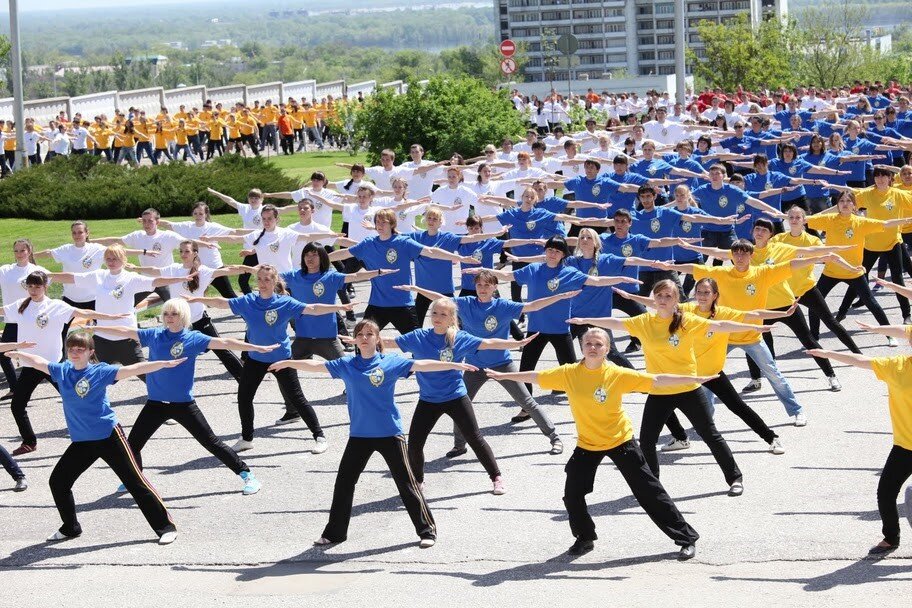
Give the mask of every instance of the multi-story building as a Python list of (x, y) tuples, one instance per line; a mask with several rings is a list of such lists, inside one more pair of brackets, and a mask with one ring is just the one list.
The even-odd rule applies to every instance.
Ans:
[[(524, 44), (529, 54), (524, 74), (530, 81), (567, 80), (571, 74), (575, 77), (601, 78), (604, 74), (624, 70), (630, 75), (666, 75), (675, 73), (675, 41), (674, 30), (675, 4), (673, 0), (494, 0), (499, 40), (511, 39), (518, 44)], [(696, 27), (701, 20), (724, 21), (742, 13), (747, 13), (752, 22), (786, 15), (788, 0), (684, 0), (686, 43), (699, 56), (703, 49)], [(563, 34), (572, 34), (578, 39), (579, 47), (571, 67), (560, 58), (553, 42)]]

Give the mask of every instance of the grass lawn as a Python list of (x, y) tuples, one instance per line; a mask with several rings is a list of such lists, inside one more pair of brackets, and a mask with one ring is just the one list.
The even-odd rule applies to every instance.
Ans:
[[(8, 218), (0, 220), (0, 265), (13, 262), (12, 247), (13, 241), (20, 238), (30, 238), (37, 252), (71, 242), (69, 226), (72, 220), (44, 221)], [(353, 156), (345, 152), (320, 152), (273, 157), (273, 162), (287, 173), (303, 181), (307, 180), (314, 170), (323, 170), (330, 180), (341, 180), (349, 174), (345, 169), (333, 166), (335, 162), (353, 163), (365, 161), (365, 154)], [(121, 236), (140, 228), (140, 224), (134, 219), (118, 219), (114, 220), (93, 220), (89, 222), (90, 237)], [(226, 264), (240, 263), (240, 245), (223, 245), (222, 256)], [(240, 216), (234, 213), (214, 215), (212, 221), (231, 227), (241, 228)], [(43, 258), (36, 261), (52, 271), (61, 271), (60, 265), (49, 258)], [(284, 227), (295, 222), (298, 218), (293, 214), (284, 214), (280, 222)], [(62, 292), (61, 286), (52, 284), (49, 294), (53, 297), (60, 297)], [(341, 215), (336, 211), (333, 221), (333, 229), (338, 231), (341, 227)], [(186, 216), (164, 218), (175, 221), (187, 221), (189, 217), (189, 208)], [(230, 277), (238, 293), (236, 277)], [(210, 289), (207, 295), (218, 295), (215, 290)], [(218, 189), (218, 184), (212, 184), (214, 188)]]

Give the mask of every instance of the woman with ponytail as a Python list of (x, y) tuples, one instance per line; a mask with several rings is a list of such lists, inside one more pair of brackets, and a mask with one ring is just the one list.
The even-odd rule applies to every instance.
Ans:
[[(4, 320), (17, 326), (19, 339), (34, 345), (19, 351), (38, 355), (52, 362), (60, 361), (63, 350), (63, 328), (75, 318), (116, 320), (127, 316), (101, 313), (75, 308), (66, 303), (47, 296), (48, 274), (40, 270), (29, 273), (24, 281), (28, 296), (20, 300), (6, 304), (3, 309)], [(37, 446), (37, 438), (32, 428), (26, 409), (36, 387), (46, 380), (56, 387), (48, 374), (30, 365), (29, 360), (23, 360), (23, 364), (15, 393), (12, 400), (11, 409), (23, 443), (13, 451), (13, 456), (34, 452)]]
[[(188, 240), (182, 242), (179, 247), (181, 263), (169, 265), (163, 268), (145, 267), (136, 267), (132, 269), (142, 274), (156, 277), (183, 278), (187, 280), (171, 287), (171, 296), (185, 298), (196, 296), (203, 296), (210, 285), (214, 286), (216, 279), (247, 273), (253, 273), (256, 269), (242, 265), (224, 266), (217, 269), (201, 264), (198, 246), (195, 242)], [(192, 329), (216, 339), (220, 337), (203, 305), (195, 303), (190, 306)], [(243, 366), (237, 356), (225, 349), (217, 349), (213, 351), (235, 380), (240, 381)]]
[[(288, 322), (303, 314), (320, 315), (352, 307), (318, 304), (305, 304), (289, 296), (276, 268), (270, 265), (260, 265), (256, 271), (258, 292), (229, 300), (218, 297), (185, 297), (189, 303), (230, 310), (244, 319), (248, 326), (247, 342), (261, 347), (279, 343), (280, 347), (268, 352), (251, 352), (244, 362), (239, 381), (238, 406), (242, 429), (242, 436), (232, 448), (237, 452), (253, 449), (254, 415), (253, 399), (271, 364), (279, 360), (291, 358), (291, 343), (287, 331)], [(277, 372), (273, 372), (284, 400), (296, 409), (314, 436), (317, 445), (311, 450), (315, 453), (325, 452), (327, 443), (315, 411), (303, 394), (297, 374), (292, 370), (287, 369)]]
[[(708, 320), (693, 314), (682, 312), (678, 304), (680, 297), (679, 287), (672, 280), (661, 280), (652, 288), (653, 311), (621, 320), (613, 318), (570, 318), (570, 324), (586, 324), (611, 330), (624, 331), (640, 339), (643, 345), (647, 373), (656, 374), (668, 373), (697, 377), (696, 345), (707, 332), (729, 332), (744, 331), (757, 326), (729, 321)], [(691, 422), (699, 435), (706, 443), (723, 472), (729, 487), (729, 496), (740, 496), (743, 492), (742, 475), (728, 445), (717, 430), (713, 421), (710, 401), (698, 382), (670, 387), (655, 387), (651, 390), (644, 407), (639, 439), (647, 462), (655, 476), (659, 477), (659, 464), (656, 452), (656, 443), (668, 417), (676, 409), (680, 409)]]
[[(441, 416), (445, 414), (451, 418), (486, 470), (493, 483), (493, 494), (499, 495), (505, 492), (500, 470), (490, 447), (481, 434), (461, 371), (450, 371), (444, 373), (426, 374), (418, 371), (419, 398), (409, 431), (409, 460), (416, 479), (423, 485), (424, 473), (424, 445), (430, 433)], [(456, 304), (452, 299), (442, 298), (434, 301), (430, 309), (432, 328), (415, 330), (394, 339), (383, 339), (384, 346), (412, 353), (415, 359), (429, 359), (447, 362), (459, 362), (480, 350), (521, 348), (536, 336), (520, 341), (488, 338), (483, 340), (459, 329)]]

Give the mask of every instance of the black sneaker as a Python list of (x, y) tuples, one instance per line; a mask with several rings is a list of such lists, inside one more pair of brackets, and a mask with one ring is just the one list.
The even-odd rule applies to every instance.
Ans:
[(290, 424), (300, 420), (300, 415), (295, 412), (293, 413), (285, 413), (280, 419), (276, 420), (275, 425), (278, 426)]
[(586, 554), (594, 549), (594, 542), (590, 540), (584, 540), (578, 538), (568, 550), (568, 555), (579, 556)]
[(696, 549), (694, 544), (691, 544), (682, 546), (679, 552), (678, 557), (678, 561), (686, 561), (691, 559), (695, 557), (696, 553)]
[(641, 348), (640, 344), (635, 341), (631, 340), (624, 352), (626, 354), (635, 353), (633, 352), (638, 352)]
[(519, 423), (524, 422), (530, 419), (531, 415), (523, 410), (518, 414), (510, 419), (512, 423)]
[(467, 454), (467, 447), (459, 447), (455, 446), (445, 454), (446, 458), (451, 458), (449, 459), (455, 458), (459, 456)]

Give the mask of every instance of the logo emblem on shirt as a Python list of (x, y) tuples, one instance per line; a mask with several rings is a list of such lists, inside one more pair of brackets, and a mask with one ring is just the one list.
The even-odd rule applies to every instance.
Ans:
[(771, 182), (767, 181), (764, 186), (764, 191), (773, 189), (773, 184), (772, 186)]
[(726, 196), (720, 196), (718, 202), (719, 206), (723, 208), (727, 206), (728, 204), (728, 200)]
[(315, 208), (318, 209), (322, 209), (323, 205), (323, 203), (319, 201), (318, 200), (315, 204)]
[(659, 232), (661, 228), (661, 223), (659, 219), (657, 218), (653, 218), (650, 222), (650, 229), (655, 233)]
[(685, 220), (681, 222), (681, 227), (683, 231), (687, 233), (691, 232), (692, 228), (692, 223), (688, 221)]
[(526, 224), (526, 229), (530, 231), (534, 229), (536, 225), (536, 221), (527, 221)]
[(607, 394), (603, 387), (599, 387), (594, 391), (593, 396), (594, 400), (598, 403), (604, 403), (607, 399)]
[(739, 204), (736, 208), (736, 213), (743, 213), (745, 210), (745, 205), (743, 204)]
[(460, 205), (462, 204), (462, 200), (461, 197), (456, 197), (453, 202), (455, 206), (456, 205)]
[(489, 332), (494, 332), (497, 328), (499, 324), (496, 317), (491, 315), (485, 318), (484, 324), (484, 328)]
[(19, 284), (23, 290), (27, 290), (27, 286), (26, 279), (28, 277), (24, 277), (26, 278), (21, 279)]
[(474, 251), (471, 255), (472, 258), (479, 262), (482, 262), (483, 256), (482, 249), (477, 249), (479, 250)]
[(441, 350), (439, 356), (439, 360), (445, 362), (452, 362), (454, 357), (453, 349), (449, 347), (445, 347), (445, 348)]
[(111, 292), (110, 294), (113, 299), (118, 300), (122, 298), (124, 293), (124, 289), (122, 285), (117, 285)]
[(628, 244), (624, 244), (621, 248), (621, 253), (623, 256), (628, 257), (632, 255), (633, 251), (633, 250), (632, 246)]
[(252, 224), (255, 226), (260, 226), (261, 224), (261, 218), (259, 214), (253, 216), (252, 220)]
[(746, 285), (745, 290), (748, 295), (753, 296), (755, 295), (757, 290), (755, 285), (751, 283), (750, 283)]
[(714, 336), (714, 332), (712, 331), (707, 331), (706, 336), (705, 334), (706, 339), (710, 339)]
[(657, 170), (655, 167), (651, 166), (647, 171), (650, 175), (655, 175), (655, 174)]
[(184, 351), (184, 343), (181, 341), (179, 341), (174, 343), (170, 349), (170, 353), (173, 358), (180, 358)]
[(797, 171), (796, 167), (792, 166), (789, 169), (789, 173), (790, 175), (794, 175), (798, 172)]
[(853, 154), (858, 154), (860, 151), (860, 146), (855, 145), (852, 149)]
[(378, 367), (370, 372), (369, 371), (368, 378), (373, 386), (378, 387), (384, 383), (385, 375), (383, 369)]
[(892, 200), (893, 199), (889, 199), (885, 201), (884, 206), (888, 211), (892, 211), (894, 209), (895, 205)]
[(90, 268), (92, 265), (92, 256), (90, 255), (86, 255), (86, 256), (82, 258), (81, 263), (82, 267), (86, 269)]
[(852, 228), (847, 228), (845, 232), (845, 234), (846, 238), (851, 239), (853, 238), (854, 234), (854, 232)]
[(661, 133), (663, 136), (667, 136), (668, 134), (668, 130), (667, 128), (663, 128), (661, 131)]
[(592, 192), (593, 196), (597, 196), (599, 195), (601, 191), (601, 187), (599, 184), (595, 184), (592, 188)]
[(90, 382), (85, 378), (78, 381), (74, 386), (74, 390), (77, 395), (81, 398), (83, 398), (87, 395), (91, 388)]
[(35, 320), (36, 326), (40, 329), (44, 329), (48, 325), (49, 319), (46, 313), (42, 313), (37, 316)]
[(269, 248), (271, 252), (276, 253), (278, 252), (280, 246), (280, 242), (277, 240), (268, 245), (268, 249)]
[(406, 212), (404, 211), (400, 211), (398, 215), (398, 219), (403, 222), (405, 222), (406, 218)]
[(325, 293), (325, 287), (322, 282), (319, 281), (313, 284), (313, 292), (315, 296), (320, 297)]
[(677, 347), (680, 343), (680, 339), (677, 334), (671, 334), (668, 339), (668, 343), (673, 347)]
[(278, 314), (276, 310), (270, 309), (265, 312), (264, 318), (267, 325), (272, 326), (277, 322), (278, 318)]
[(592, 266), (589, 270), (587, 274), (590, 276), (595, 276), (595, 277), (599, 276), (599, 274), (597, 266), (594, 262)]
[(557, 290), (560, 284), (560, 279), (556, 277), (547, 281), (547, 288), (553, 292)]
[(398, 253), (393, 247), (387, 250), (385, 258), (388, 263), (395, 263), (398, 259)]
[(775, 261), (771, 258), (767, 258), (764, 263), (771, 266), (775, 264)]
[(152, 250), (156, 251), (160, 251), (162, 250), (162, 246), (161, 243), (157, 242), (155, 242), (152, 247)]

